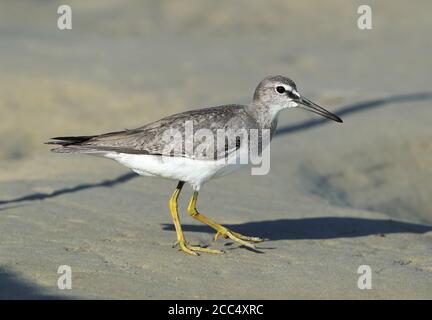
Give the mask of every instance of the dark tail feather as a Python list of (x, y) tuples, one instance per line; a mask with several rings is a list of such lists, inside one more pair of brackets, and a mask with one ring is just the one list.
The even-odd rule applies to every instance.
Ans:
[(57, 145), (62, 146), (57, 148), (51, 149), (52, 152), (61, 153), (100, 153), (104, 151), (95, 149), (90, 146), (86, 146), (80, 145), (96, 136), (72, 136), (68, 137), (55, 137), (50, 139), (55, 141), (49, 141), (44, 144)]
[(47, 144), (53, 144), (65, 146), (74, 145), (78, 145), (87, 141), (96, 136), (71, 136), (69, 137), (55, 137), (50, 139), (53, 140), (58, 140), (56, 141), (51, 141), (45, 143)]

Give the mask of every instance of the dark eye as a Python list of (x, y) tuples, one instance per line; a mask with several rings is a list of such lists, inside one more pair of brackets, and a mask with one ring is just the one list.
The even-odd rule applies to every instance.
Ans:
[(281, 86), (277, 86), (276, 89), (277, 92), (281, 94), (282, 94), (286, 91), (285, 88), (286, 87)]

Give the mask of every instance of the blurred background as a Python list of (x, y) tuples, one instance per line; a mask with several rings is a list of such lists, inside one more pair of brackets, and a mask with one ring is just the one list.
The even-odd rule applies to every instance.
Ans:
[[(248, 103), (258, 82), (269, 74), (286, 75), (295, 81), (300, 92), (344, 118), (343, 126), (323, 121), (312, 114), (299, 110), (290, 110), (281, 115), (278, 135), (272, 148), (272, 173), (266, 177), (250, 177), (247, 171), (206, 186), (203, 203), (214, 212), (221, 205), (211, 201), (211, 194), (226, 197), (236, 213), (255, 210), (255, 219), (272, 210), (284, 216), (288, 214), (258, 200), (275, 196), (275, 206), (287, 207), (286, 201), (293, 205), (292, 211), (300, 216), (331, 213), (343, 216), (351, 212), (376, 213), (381, 217), (432, 225), (432, 90), (431, 86), (432, 48), (432, 2), (427, 0), (403, 1), (277, 1), (169, 1), (115, 0), (93, 1), (24, 1), (2, 0), (0, 8), (0, 207), (3, 223), (4, 259), (23, 244), (10, 231), (26, 230), (31, 236), (25, 243), (40, 241), (41, 248), (63, 218), (60, 213), (92, 207), (93, 202), (115, 201), (135, 209), (134, 225), (143, 224), (139, 201), (151, 185), (150, 200), (157, 199), (153, 209), (158, 212), (159, 222), (169, 222), (165, 201), (174, 186), (173, 182), (151, 179), (133, 179), (124, 168), (112, 162), (85, 156), (72, 157), (52, 154), (43, 143), (53, 136), (95, 134), (139, 126), (173, 113), (195, 108), (230, 103)], [(57, 27), (57, 9), (62, 3), (72, 6), (72, 30), (60, 31)], [(24, 273), (30, 263), (40, 276), (26, 275), (41, 284), (50, 284), (45, 262), (30, 258), (20, 270)], [(357, 7), (366, 3), (372, 7), (372, 30), (359, 30)], [(107, 198), (98, 198), (97, 183), (118, 177), (131, 182), (116, 189), (102, 188)], [(75, 193), (73, 187), (88, 183), (91, 196)], [(121, 193), (136, 190), (136, 198), (122, 198)], [(56, 257), (56, 252), (46, 249), (45, 256)], [(18, 256), (7, 263), (11, 269)], [(114, 225), (107, 217), (100, 222)], [(242, 201), (235, 202), (238, 189)], [(54, 225), (42, 227), (49, 219)], [(256, 203), (250, 202), (252, 195), (256, 195)], [(175, 236), (170, 231), (166, 241)], [(43, 229), (34, 233), (35, 225)], [(66, 224), (62, 230), (72, 230)]]

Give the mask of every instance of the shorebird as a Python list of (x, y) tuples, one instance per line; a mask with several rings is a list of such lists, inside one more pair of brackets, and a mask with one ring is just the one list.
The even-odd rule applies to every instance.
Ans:
[[(234, 241), (246, 247), (255, 248), (254, 243), (264, 240), (257, 237), (246, 236), (225, 227), (199, 213), (196, 207), (199, 191), (204, 183), (214, 178), (223, 176), (239, 169), (243, 164), (238, 161), (240, 156), (251, 152), (251, 140), (243, 139), (255, 129), (258, 134), (258, 153), (260, 154), (269, 146), (276, 129), (278, 114), (282, 109), (300, 107), (338, 122), (343, 122), (339, 117), (302, 96), (297, 90), (296, 84), (290, 79), (281, 75), (265, 77), (257, 86), (251, 103), (247, 105), (239, 105), (233, 104), (194, 110), (172, 115), (152, 123), (133, 129), (88, 136), (55, 137), (46, 143), (58, 146), (50, 151), (61, 153), (80, 153), (97, 155), (115, 160), (142, 176), (155, 176), (177, 180), (178, 184), (168, 203), (177, 235), (177, 244), (182, 252), (197, 256), (199, 252), (216, 253), (223, 253), (223, 251), (199, 246), (192, 246), (185, 239), (180, 222), (177, 203), (179, 195), (185, 183), (189, 183), (194, 191), (188, 206), (188, 213), (197, 220), (216, 230), (215, 241), (221, 236)], [(201, 148), (215, 146), (210, 139), (195, 139), (195, 134), (201, 131), (218, 136), (220, 130), (231, 133), (225, 135), (222, 143), (218, 143), (218, 148)], [(264, 139), (265, 131), (270, 139)], [(205, 150), (197, 153), (197, 149)]]

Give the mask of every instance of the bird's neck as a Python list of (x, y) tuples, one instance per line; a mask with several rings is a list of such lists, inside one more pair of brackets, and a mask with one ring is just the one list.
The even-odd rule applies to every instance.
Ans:
[(257, 103), (255, 102), (248, 106), (248, 112), (256, 121), (260, 129), (266, 129), (270, 130), (270, 139), (272, 139), (276, 131), (279, 112), (284, 108), (274, 105), (273, 106), (262, 103)]
[(248, 106), (248, 112), (255, 118), (261, 129), (275, 129), (279, 113), (283, 108), (277, 105), (269, 105), (262, 103), (254, 102)]

